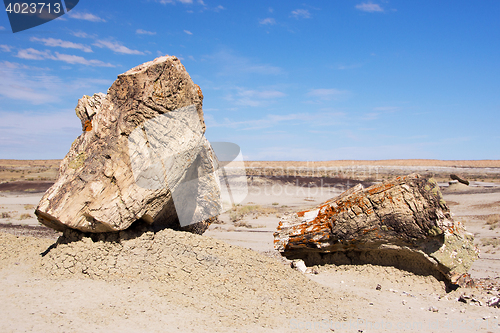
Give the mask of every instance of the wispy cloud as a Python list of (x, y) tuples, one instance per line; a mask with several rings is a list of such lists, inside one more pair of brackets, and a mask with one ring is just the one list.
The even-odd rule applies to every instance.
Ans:
[(231, 76), (239, 74), (251, 74), (274, 75), (284, 74), (283, 68), (266, 64), (257, 63), (256, 61), (246, 57), (235, 55), (231, 50), (224, 49), (214, 54), (204, 57), (211, 60), (221, 67), (221, 69), (218, 73), (218, 75)]
[(225, 118), (220, 121), (216, 120), (212, 115), (207, 115), (205, 118), (208, 127), (219, 127), (232, 128), (244, 130), (251, 130), (269, 128), (282, 126), (283, 123), (299, 125), (305, 129), (305, 127), (311, 127), (317, 129), (319, 124), (333, 125), (341, 123), (344, 119), (345, 115), (339, 112), (323, 112), (311, 113), (306, 112), (302, 113), (278, 114), (268, 114), (261, 118), (237, 121)]
[(34, 60), (41, 60), (48, 59), (52, 60), (61, 61), (71, 64), (80, 64), (89, 66), (104, 67), (116, 67), (112, 64), (106, 63), (100, 60), (88, 60), (83, 57), (74, 55), (63, 54), (56, 52), (53, 54), (48, 50), (41, 51), (31, 48), (19, 50), (16, 57), (23, 59)]
[(298, 9), (291, 12), (291, 16), (292, 16), (298, 19), (301, 18), (311, 18), (311, 15), (309, 11), (305, 9)]
[(188, 30), (183, 30), (184, 32), (185, 33), (189, 35), (190, 35), (194, 34)]
[(5, 45), (0, 45), (0, 50), (4, 52), (11, 52), (12, 48), (11, 46)]
[(68, 13), (69, 17), (70, 17), (74, 19), (84, 20), (94, 22), (106, 22), (105, 20), (93, 14), (89, 13), (75, 12), (73, 10)]
[(383, 106), (381, 107), (377, 107), (373, 108), (372, 112), (365, 113), (361, 118), (362, 120), (369, 121), (375, 120), (380, 118), (380, 116), (385, 114), (397, 112), (398, 111), (402, 109), (400, 107), (390, 106)]
[(31, 159), (62, 158), (67, 151), (72, 140), (81, 133), (81, 126), (72, 111), (67, 109), (66, 110), (47, 113), (42, 113), (34, 111), (20, 112), (8, 112), (0, 111), (0, 116), (2, 120), (0, 132), (0, 154), (9, 158), (22, 159)]
[(29, 49), (23, 49), (19, 50), (17, 55), (15, 56), (22, 59), (37, 60), (41, 60), (46, 59), (51, 57), (50, 52), (51, 51), (45, 50), (46, 51), (41, 51), (31, 48), (27, 48)]
[(276, 23), (275, 19), (273, 18), (266, 18), (261, 20), (260, 19), (259, 24), (264, 25), (275, 25)]
[(385, 11), (381, 8), (379, 4), (375, 4), (370, 2), (366, 3), (362, 3), (355, 6), (356, 9), (367, 12), (381, 12)]
[(226, 8), (221, 5), (218, 5), (218, 6), (214, 8), (215, 13), (216, 12), (220, 12), (221, 10), (225, 10)]
[(111, 50), (116, 53), (127, 54), (145, 55), (144, 54), (144, 52), (137, 50), (133, 50), (123, 45), (118, 42), (114, 42), (102, 40), (97, 40), (93, 45), (98, 47), (101, 48), (107, 48)]
[(338, 70), (346, 70), (358, 68), (362, 67), (365, 64), (359, 63), (357, 64), (343, 65), (339, 65), (335, 67)]
[(90, 35), (84, 32), (71, 32), (71, 34), (77, 37), (82, 38), (91, 38), (96, 37), (91, 35)]
[(0, 30), (5, 30), (5, 27), (1, 26), (0, 25)]
[(225, 97), (227, 100), (234, 101), (237, 105), (254, 107), (263, 106), (268, 104), (272, 102), (272, 100), (286, 96), (286, 94), (280, 91), (276, 90), (260, 90), (246, 89), (238, 88), (235, 94), (231, 94)]
[(116, 67), (110, 63), (106, 63), (100, 60), (90, 60), (86, 59), (83, 57), (74, 55), (62, 54), (55, 52), (55, 56), (51, 59), (56, 60), (63, 61), (67, 63), (74, 64), (79, 64), (91, 66), (102, 67)]
[(136, 32), (136, 34), (149, 35), (156, 35), (156, 32), (147, 31), (142, 29), (137, 29)]
[(43, 43), (45, 46), (58, 47), (66, 48), (79, 49), (85, 52), (92, 52), (92, 51), (91, 47), (83, 44), (70, 42), (71, 41), (65, 41), (60, 39), (48, 38), (42, 38), (32, 37), (31, 36), (30, 41), (39, 42)]
[(311, 89), (307, 94), (307, 96), (314, 97), (324, 100), (334, 100), (342, 96), (346, 95), (349, 91), (336, 89), (332, 88), (334, 89)]
[[(61, 80), (57, 77), (44, 74), (43, 71), (30, 69), (29, 67), (21, 64), (4, 61), (0, 63), (0, 76), (3, 78), (0, 81), (0, 99), (9, 99), (18, 100), (37, 105), (45, 103), (58, 101), (59, 97), (50, 92), (54, 89), (60, 89), (57, 87), (61, 84)], [(35, 75), (32, 73), (38, 73)]]

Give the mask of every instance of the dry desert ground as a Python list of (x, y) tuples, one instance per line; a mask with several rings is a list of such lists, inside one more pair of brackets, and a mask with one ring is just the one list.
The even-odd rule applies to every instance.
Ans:
[[(248, 194), (245, 200), (219, 217), (202, 236), (164, 229), (156, 234), (137, 232), (124, 243), (87, 238), (81, 241), (53, 246), (60, 234), (38, 224), (33, 212), (43, 193), (56, 179), (59, 161), (24, 161), (0, 160), (0, 296), (0, 332), (331, 332), (500, 332), (500, 309), (487, 305), (500, 291), (500, 161), (454, 161), (420, 160), (304, 162), (247, 162)], [(475, 285), (448, 291), (442, 281), (395, 268), (370, 265), (313, 266), (304, 274), (291, 268), (289, 262), (273, 249), (273, 235), (282, 214), (311, 207), (335, 196), (358, 183), (368, 186), (376, 182), (413, 172), (432, 176), (437, 180), (454, 219), (462, 221), (474, 237), (481, 256), (469, 270)], [(470, 181), (470, 186), (449, 182), (452, 172)]]

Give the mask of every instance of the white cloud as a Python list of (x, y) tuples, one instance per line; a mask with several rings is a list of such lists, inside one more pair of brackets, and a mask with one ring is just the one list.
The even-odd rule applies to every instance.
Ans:
[(44, 44), (45, 46), (58, 47), (66, 48), (79, 49), (85, 52), (92, 52), (92, 51), (91, 47), (83, 44), (70, 42), (71, 41), (64, 41), (60, 39), (48, 38), (42, 38), (32, 37), (31, 36), (30, 41), (40, 42)]
[[(317, 129), (319, 125), (331, 126), (340, 124), (345, 121), (345, 114), (338, 112), (323, 112), (311, 113), (306, 112), (302, 113), (278, 114), (268, 114), (261, 118), (237, 121), (225, 118), (221, 121), (217, 121), (213, 116), (208, 114), (204, 117), (208, 128), (217, 127), (234, 128), (244, 130), (251, 130), (276, 127), (282, 128), (282, 123), (300, 125), (305, 131), (306, 127)], [(326, 133), (332, 133), (329, 129)]]
[(60, 91), (61, 81), (58, 77), (46, 75), (42, 70), (30, 68), (21, 64), (4, 61), (0, 63), (0, 76), (3, 78), (0, 81), (0, 99), (9, 99), (18, 100), (37, 105), (50, 102), (57, 102), (59, 97), (50, 92), (53, 90)]
[(115, 67), (114, 65), (98, 60), (89, 60), (79, 56), (74, 55), (62, 54), (56, 52), (53, 55), (49, 50), (41, 51), (31, 48), (19, 50), (16, 57), (24, 59), (35, 60), (40, 60), (49, 59), (59, 61), (61, 61), (72, 64), (79, 64), (91, 66), (104, 67)]
[(280, 91), (276, 90), (258, 90), (246, 89), (238, 88), (235, 95), (230, 94), (225, 98), (230, 101), (234, 101), (238, 105), (255, 107), (267, 105), (274, 99), (279, 98), (286, 96), (286, 94)]
[(105, 20), (93, 14), (89, 13), (74, 12), (73, 10), (68, 13), (69, 17), (76, 19), (89, 21), (94, 22), (106, 22)]
[(71, 32), (71, 34), (77, 37), (82, 38), (91, 38), (94, 37), (84, 32)]
[(2, 50), (4, 52), (11, 52), (12, 48), (11, 46), (5, 45), (0, 45), (0, 50)]
[(344, 90), (332, 89), (311, 89), (307, 94), (307, 96), (321, 98), (319, 99), (326, 100), (332, 100), (336, 99), (341, 96), (346, 95), (348, 92)]
[(184, 30), (185, 33), (189, 35), (192, 35), (193, 33), (187, 30)]
[(261, 20), (260, 19), (259, 24), (264, 25), (272, 25), (276, 24), (276, 22), (274, 18), (266, 18)]
[(291, 12), (292, 16), (298, 19), (301, 18), (310, 18), (311, 16), (311, 15), (308, 10), (302, 9), (298, 9)]
[(221, 10), (225, 10), (226, 8), (221, 5), (219, 5), (214, 9), (217, 13), (218, 12)]
[(5, 30), (5, 27), (1, 26), (0, 25), (0, 30)]
[(2, 121), (0, 132), (0, 154), (8, 158), (19, 159), (52, 159), (63, 158), (75, 137), (81, 134), (81, 125), (70, 107), (62, 111), (50, 112), (43, 112), (31, 111), (25, 112), (13, 111), (0, 113)]
[(156, 32), (147, 31), (142, 29), (137, 29), (136, 32), (136, 34), (154, 35), (156, 35)]
[(335, 68), (338, 70), (346, 70), (358, 68), (362, 67), (365, 64), (359, 63), (355, 64), (345, 65), (339, 65)]
[(137, 50), (133, 50), (126, 47), (117, 42), (106, 41), (102, 40), (98, 40), (92, 45), (94, 45), (101, 48), (107, 48), (111, 50), (116, 53), (127, 54), (133, 54), (142, 55), (145, 53)]
[(17, 55), (15, 56), (22, 59), (37, 60), (41, 60), (46, 59), (51, 57), (50, 52), (51, 51), (45, 50), (46, 51), (41, 51), (31, 48), (27, 48), (29, 49), (23, 49), (19, 50)]
[(366, 3), (362, 3), (355, 6), (356, 9), (367, 12), (382, 12), (385, 11), (381, 8), (379, 4), (375, 4), (370, 2)]
[(274, 9), (271, 7), (268, 8), (269, 13), (273, 13)]
[(114, 65), (98, 60), (89, 60), (84, 58), (80, 56), (64, 54), (61, 54), (57, 52), (55, 52), (55, 56), (50, 59), (56, 60), (63, 61), (67, 63), (74, 64), (79, 64), (98, 67), (115, 67)]
[(275, 75), (282, 74), (283, 70), (282, 68), (266, 64), (257, 63), (252, 60), (248, 58), (235, 55), (231, 51), (227, 50), (222, 50), (205, 58), (212, 60), (221, 67), (221, 71), (218, 72), (219, 75), (227, 75), (231, 76), (239, 74), (252, 74)]

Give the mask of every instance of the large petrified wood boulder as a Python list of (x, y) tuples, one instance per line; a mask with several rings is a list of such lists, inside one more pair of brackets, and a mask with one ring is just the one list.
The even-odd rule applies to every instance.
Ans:
[(332, 263), (339, 264), (357, 264), (368, 263), (384, 265), (391, 265), (418, 273), (434, 275), (454, 283), (467, 272), (473, 262), (478, 256), (478, 251), (473, 245), (473, 236), (465, 231), (465, 227), (459, 222), (453, 220), (437, 184), (432, 178), (428, 179), (417, 174), (406, 175), (365, 189), (360, 185), (350, 189), (339, 196), (311, 209), (284, 216), (280, 222), (274, 237), (274, 248), (290, 259), (303, 259), (308, 265)]
[(62, 232), (67, 228), (96, 233), (124, 230), (137, 220), (159, 229), (166, 227), (181, 228), (200, 233), (205, 230), (210, 219), (218, 215), (220, 186), (214, 175), (218, 165), (217, 159), (204, 135), (205, 129), (202, 107), (203, 96), (199, 87), (193, 83), (185, 68), (176, 57), (164, 56), (136, 67), (119, 76), (107, 92), (84, 97), (78, 101), (76, 112), (82, 123), (82, 133), (73, 143), (70, 150), (62, 162), (56, 183), (45, 193), (35, 212), (40, 222)]

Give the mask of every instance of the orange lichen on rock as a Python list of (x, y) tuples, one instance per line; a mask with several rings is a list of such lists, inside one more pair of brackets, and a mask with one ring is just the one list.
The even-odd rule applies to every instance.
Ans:
[[(399, 248), (408, 251), (415, 251), (415, 255), (420, 256), (424, 253), (446, 267), (442, 272), (450, 280), (465, 272), (477, 256), (468, 234), (459, 222), (454, 221), (435, 181), (416, 174), (395, 178), (384, 183), (375, 185), (366, 189), (361, 186), (348, 190), (336, 198), (331, 199), (313, 208), (284, 216), (280, 222), (277, 231), (274, 235), (274, 247), (285, 256), (292, 258), (303, 258), (311, 263), (315, 253), (330, 253), (352, 251), (363, 253), (389, 248), (393, 250)], [(451, 247), (452, 242), (454, 247), (459, 249), (464, 257), (444, 263), (442, 259)], [(446, 239), (450, 234), (455, 239)]]
[(196, 89), (198, 94), (201, 99), (202, 101), (204, 97), (201, 89), (202, 88), (198, 87), (200, 86), (195, 84)]
[(87, 132), (92, 130), (92, 124), (90, 120), (86, 120), (84, 124), (84, 131), (88, 131)]

